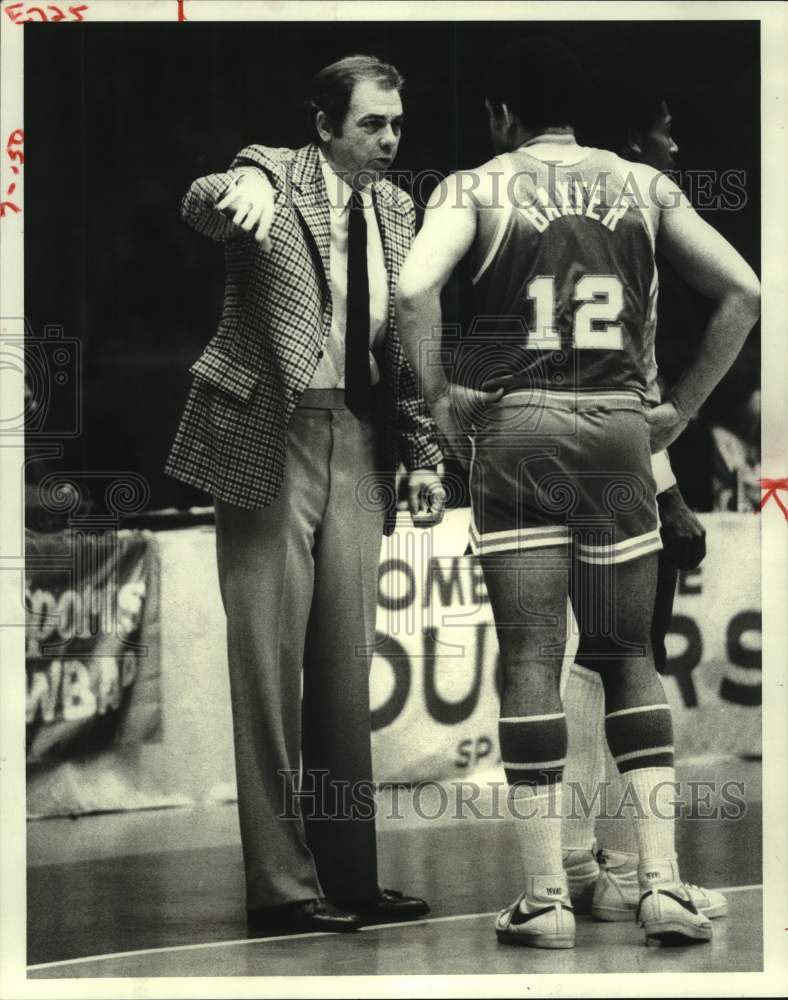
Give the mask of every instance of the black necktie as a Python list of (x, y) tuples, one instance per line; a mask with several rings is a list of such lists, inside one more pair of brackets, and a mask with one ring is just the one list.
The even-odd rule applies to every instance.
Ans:
[(345, 362), (345, 400), (348, 407), (356, 416), (363, 417), (369, 413), (371, 406), (371, 381), (369, 357), (370, 347), (370, 315), (367, 261), (367, 237), (366, 222), (359, 193), (354, 191), (349, 203), (347, 264), (347, 296)]

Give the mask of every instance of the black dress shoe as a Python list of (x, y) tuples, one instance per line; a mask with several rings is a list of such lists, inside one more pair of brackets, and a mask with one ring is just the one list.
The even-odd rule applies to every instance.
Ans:
[(247, 910), (247, 924), (250, 934), (263, 935), (321, 932), (349, 932), (358, 930), (362, 922), (356, 913), (341, 909), (322, 899), (310, 899), (273, 907)]
[(363, 924), (373, 924), (412, 920), (424, 916), (430, 912), (430, 907), (423, 899), (412, 896), (407, 896), (396, 890), (383, 889), (379, 895), (370, 899), (337, 901), (338, 905), (346, 907), (356, 913)]

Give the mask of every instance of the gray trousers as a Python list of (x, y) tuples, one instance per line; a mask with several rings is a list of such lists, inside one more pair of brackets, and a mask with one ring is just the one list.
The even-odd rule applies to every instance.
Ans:
[[(239, 812), (249, 908), (273, 906), (314, 897), (365, 899), (378, 893), (374, 815), (368, 807), (349, 819), (354, 789), (372, 779), (369, 694), (370, 647), (374, 644), (378, 569), (384, 514), (381, 498), (373, 502), (369, 485), (377, 470), (377, 432), (373, 423), (359, 420), (344, 406), (342, 390), (311, 390), (305, 394), (289, 426), (287, 464), (283, 489), (274, 503), (264, 509), (246, 510), (216, 500), (217, 548), (220, 587), (226, 614)], [(344, 781), (352, 790), (344, 796), (333, 792)], [(369, 786), (361, 795), (370, 804)]]

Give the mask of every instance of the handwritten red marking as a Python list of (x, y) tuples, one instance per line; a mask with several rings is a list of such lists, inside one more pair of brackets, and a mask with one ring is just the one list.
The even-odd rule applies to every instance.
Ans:
[(185, 22), (187, 19), (185, 15), (185, 11), (184, 6), (185, 0), (178, 0), (178, 22)]
[[(15, 129), (9, 135), (6, 144), (6, 153), (9, 159), (18, 161), (20, 164), (24, 163), (24, 153), (19, 149), (14, 147), (21, 145), (24, 141), (24, 133), (22, 129)], [(7, 209), (16, 214), (22, 211), (13, 201), (3, 201), (0, 205), (0, 218), (5, 217)], [(6, 197), (10, 197), (14, 192), (17, 185), (14, 180), (9, 186), (6, 192)], [(20, 175), (20, 168), (16, 164), (12, 163), (11, 170), (14, 175)]]
[(18, 13), (19, 9), (24, 7), (24, 3), (15, 3), (4, 8), (4, 12), (13, 23), (23, 23), (20, 19)]
[[(30, 23), (36, 20), (32, 15), (37, 15), (39, 21), (56, 23), (67, 19), (66, 14), (58, 5), (48, 4), (46, 10), (53, 12), (51, 16), (47, 14), (43, 7), (39, 6), (26, 7), (24, 3), (18, 2), (4, 7), (3, 10), (12, 22), (18, 24)], [(81, 5), (74, 7), (69, 7), (68, 12), (74, 21), (84, 21), (83, 13), (89, 9), (88, 5)]]
[(759, 506), (759, 510), (762, 510), (770, 498), (773, 499), (782, 512), (788, 522), (788, 510), (782, 501), (778, 494), (778, 490), (788, 490), (788, 476), (780, 479), (771, 479), (765, 478), (759, 479), (759, 483), (764, 493)]

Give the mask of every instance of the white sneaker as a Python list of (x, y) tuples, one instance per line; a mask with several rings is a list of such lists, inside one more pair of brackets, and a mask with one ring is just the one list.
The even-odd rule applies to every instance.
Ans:
[[(640, 898), (641, 891), (637, 873), (639, 857), (635, 854), (606, 850), (598, 851), (600, 871), (598, 880), (594, 889), (591, 913), (593, 920), (609, 922), (632, 920)], [(728, 912), (728, 902), (721, 892), (700, 887), (693, 884), (683, 884), (699, 913), (710, 919), (726, 916)], [(570, 879), (570, 893), (572, 884)]]
[(684, 886), (700, 914), (710, 919), (728, 916), (728, 901), (722, 892), (702, 887), (689, 883), (684, 883)]
[(637, 871), (642, 892), (636, 912), (636, 919), (645, 930), (646, 943), (654, 941), (670, 944), (679, 944), (710, 941), (712, 934), (712, 927), (709, 919), (698, 911), (687, 886), (679, 880), (678, 868), (674, 860), (642, 864)]
[(594, 891), (591, 909), (592, 919), (605, 922), (632, 921), (641, 895), (640, 885), (638, 879), (639, 855), (624, 852), (610, 851), (602, 849), (598, 853), (600, 872)]
[(575, 943), (575, 919), (570, 903), (568, 884), (565, 876), (534, 876), (526, 878), (526, 890), (508, 907), (499, 914), (496, 921), (496, 937), (503, 943), (548, 949), (573, 948)]
[(588, 849), (571, 849), (563, 852), (563, 866), (568, 882), (568, 886), (572, 908), (577, 915), (584, 915), (590, 913), (595, 889), (600, 873), (600, 867), (596, 856), (595, 845)]

